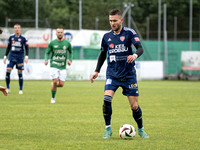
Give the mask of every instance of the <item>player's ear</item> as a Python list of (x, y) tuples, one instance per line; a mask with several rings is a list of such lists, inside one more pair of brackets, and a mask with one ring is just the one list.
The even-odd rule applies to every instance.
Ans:
[(123, 23), (123, 19), (124, 20), (122, 16), (121, 18), (121, 22)]

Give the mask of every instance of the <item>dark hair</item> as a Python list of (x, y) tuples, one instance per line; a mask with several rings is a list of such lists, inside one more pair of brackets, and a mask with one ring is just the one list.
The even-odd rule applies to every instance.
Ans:
[(117, 15), (122, 16), (122, 15), (121, 11), (117, 9), (114, 9), (110, 11), (109, 15)]

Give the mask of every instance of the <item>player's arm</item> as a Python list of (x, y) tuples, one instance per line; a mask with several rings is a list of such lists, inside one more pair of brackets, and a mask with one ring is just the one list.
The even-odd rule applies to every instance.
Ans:
[(73, 51), (70, 43), (69, 44), (69, 50), (68, 48), (69, 56), (69, 60), (67, 60), (67, 64), (70, 66), (72, 62), (73, 55)]
[(139, 43), (135, 43), (134, 45), (136, 49), (135, 55), (136, 53), (137, 57), (138, 58), (142, 55), (144, 51), (142, 46), (140, 42)]
[(11, 49), (11, 42), (8, 42), (8, 44), (4, 57), (4, 64), (6, 64), (6, 60), (9, 53)]
[(49, 55), (51, 51), (51, 42), (50, 42), (45, 52), (45, 65), (49, 65), (48, 64)]
[(136, 51), (133, 55), (129, 55), (127, 59), (128, 64), (129, 63), (132, 63), (135, 59), (139, 57), (143, 54), (143, 50), (142, 46), (140, 42), (136, 43), (134, 45), (136, 49)]
[(136, 50), (135, 54), (131, 55), (130, 54), (127, 58), (127, 62), (129, 63), (132, 63), (135, 59), (139, 57), (143, 54), (143, 50), (142, 46), (140, 42), (140, 40), (136, 33), (134, 32), (136, 31), (132, 31), (131, 33), (130, 31), (130, 37), (132, 42), (136, 49)]
[(93, 83), (93, 80), (97, 78), (98, 77), (98, 73), (99, 73), (102, 66), (106, 58), (107, 52), (105, 51), (101, 51), (101, 52), (98, 58), (97, 65), (95, 71), (92, 75), (90, 79), (91, 83)]
[(28, 59), (29, 49), (28, 42), (26, 40), (25, 49), (25, 60), (24, 58), (25, 63), (28, 63)]

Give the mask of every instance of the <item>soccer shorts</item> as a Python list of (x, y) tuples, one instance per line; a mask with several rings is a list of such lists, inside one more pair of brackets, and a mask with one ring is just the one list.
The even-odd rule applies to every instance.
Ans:
[(120, 86), (123, 89), (122, 94), (128, 96), (139, 96), (139, 94), (137, 82), (136, 78), (125, 79), (121, 80), (108, 78), (106, 80), (105, 87), (105, 91), (107, 90), (111, 90), (115, 92)]
[(20, 70), (24, 70), (24, 59), (9, 59), (8, 61), (7, 68), (12, 68), (12, 70), (15, 65), (16, 65), (16, 69)]
[(66, 69), (62, 70), (55, 68), (50, 68), (50, 73), (51, 79), (55, 79), (58, 78), (59, 80), (64, 81), (66, 80)]

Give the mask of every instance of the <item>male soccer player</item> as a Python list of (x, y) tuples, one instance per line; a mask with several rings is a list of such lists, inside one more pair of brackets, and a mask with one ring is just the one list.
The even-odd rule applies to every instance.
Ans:
[[(48, 60), (50, 52), (51, 54), (51, 58), (50, 62), (51, 72), (52, 83), (51, 92), (52, 97), (51, 99), (51, 103), (55, 103), (55, 97), (57, 89), (57, 87), (63, 87), (66, 77), (66, 61), (69, 66), (70, 66), (72, 62), (72, 54), (73, 54), (70, 42), (64, 39), (63, 40), (64, 33), (64, 29), (62, 28), (57, 28), (56, 31), (57, 39), (54, 40), (50, 42), (47, 49), (46, 48), (45, 57), (45, 65), (48, 65)], [(69, 52), (69, 61), (68, 59), (67, 52)]]
[[(23, 94), (23, 76), (22, 72), (24, 69), (24, 62), (27, 63), (28, 63), (28, 50), (29, 52), (28, 42), (26, 38), (21, 34), (21, 25), (17, 24), (14, 25), (14, 30), (15, 34), (13, 34), (9, 37), (8, 44), (4, 58), (4, 64), (6, 64), (7, 55), (8, 55), (10, 51), (10, 53), (7, 66), (6, 77), (7, 92), (9, 93), (10, 91), (10, 75), (13, 68), (16, 65), (17, 70), (18, 68), (19, 84), (19, 94)], [(24, 56), (24, 49), (25, 47), (26, 55), (24, 59)]]
[[(111, 120), (112, 108), (111, 104), (114, 94), (118, 87), (122, 87), (123, 91), (123, 95), (127, 96), (132, 110), (132, 114), (138, 126), (138, 134), (143, 138), (149, 138), (149, 137), (144, 130), (142, 119), (142, 112), (140, 107), (138, 104), (138, 96), (139, 96), (137, 80), (136, 81), (135, 59), (143, 54), (143, 49), (141, 45), (140, 41), (136, 33), (133, 29), (127, 28), (122, 26), (123, 21), (122, 14), (120, 10), (115, 9), (110, 11), (109, 15), (109, 19), (110, 25), (112, 29), (103, 36), (101, 47), (101, 52), (99, 56), (95, 72), (92, 75), (90, 79), (93, 84), (93, 80), (97, 78), (101, 68), (106, 58), (107, 53), (108, 55), (107, 59), (108, 67), (107, 65), (106, 79), (104, 95), (103, 114), (105, 122), (106, 127), (103, 138), (108, 139), (112, 135), (111, 124)], [(132, 44), (136, 47), (137, 50), (133, 55)]]

